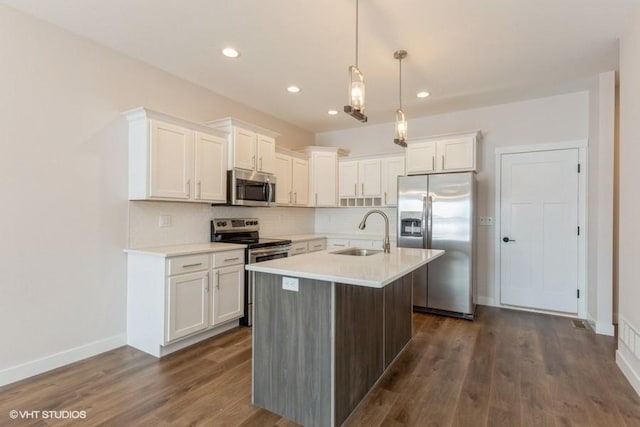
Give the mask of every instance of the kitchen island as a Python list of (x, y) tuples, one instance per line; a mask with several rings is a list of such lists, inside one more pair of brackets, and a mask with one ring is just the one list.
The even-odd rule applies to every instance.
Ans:
[(390, 253), (379, 252), (366, 256), (356, 256), (324, 251), (248, 265), (247, 269), (255, 273), (253, 344), (253, 403), (307, 426), (335, 426), (343, 423), (410, 340), (412, 332), (412, 273), (445, 253), (440, 250), (393, 248)]

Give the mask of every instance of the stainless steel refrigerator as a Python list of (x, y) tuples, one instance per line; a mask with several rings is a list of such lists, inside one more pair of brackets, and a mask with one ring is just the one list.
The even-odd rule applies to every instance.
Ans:
[(446, 254), (416, 271), (413, 277), (413, 303), (415, 311), (424, 311), (472, 319), (475, 307), (475, 290), (476, 188), (475, 173), (471, 172), (407, 176), (398, 178), (398, 210), (397, 247), (444, 249)]

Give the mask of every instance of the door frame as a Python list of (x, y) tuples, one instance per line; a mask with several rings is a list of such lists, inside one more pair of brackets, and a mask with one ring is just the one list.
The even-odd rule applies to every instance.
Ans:
[(580, 173), (578, 179), (578, 223), (581, 231), (578, 241), (578, 288), (580, 292), (577, 315), (566, 313), (529, 308), (517, 307), (518, 310), (537, 312), (569, 317), (578, 317), (582, 319), (587, 319), (587, 250), (588, 234), (587, 219), (588, 194), (587, 190), (588, 182), (588, 139), (517, 146), (499, 147), (495, 148), (495, 206), (494, 249), (494, 284), (495, 306), (507, 308), (516, 308), (515, 306), (503, 305), (501, 301), (501, 213), (501, 196), (502, 156), (508, 154), (519, 154), (555, 150), (578, 149), (578, 157), (580, 165)]

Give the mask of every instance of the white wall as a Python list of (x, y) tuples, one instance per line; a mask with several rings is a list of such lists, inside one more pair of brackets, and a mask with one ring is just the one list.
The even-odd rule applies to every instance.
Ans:
[[(499, 147), (558, 142), (572, 140), (587, 139), (589, 128), (589, 92), (581, 92), (557, 96), (463, 111), (427, 117), (409, 119), (409, 137), (413, 138), (481, 129), (484, 138), (479, 144), (478, 167), (478, 216), (495, 216), (494, 207), (495, 149)], [(347, 130), (322, 133), (316, 135), (316, 143), (320, 145), (341, 147), (350, 150), (350, 155), (397, 152), (402, 154), (402, 150), (393, 144), (393, 123), (378, 125), (369, 125)], [(480, 303), (492, 305), (498, 303), (494, 285), (494, 227), (478, 226), (478, 299)], [(315, 220), (318, 224), (318, 213)]]
[[(314, 138), (310, 133), (208, 91), (4, 6), (0, 6), (0, 190), (3, 202), (0, 212), (0, 255), (3, 277), (0, 283), (0, 333), (3, 343), (0, 353), (0, 385), (125, 343), (126, 259), (122, 250), (127, 246), (127, 124), (120, 112), (141, 105), (197, 122), (228, 116), (233, 116), (282, 133), (277, 143), (291, 147), (311, 144)], [(212, 208), (190, 206), (177, 209), (194, 218), (210, 218)], [(190, 230), (189, 239), (202, 236), (200, 231)], [(135, 222), (138, 212), (134, 206), (132, 216)]]
[(613, 296), (614, 292), (613, 271), (613, 220), (615, 121), (616, 87), (614, 70), (597, 76), (590, 91), (588, 182), (589, 191), (588, 198), (588, 250), (587, 309), (589, 321), (598, 333), (613, 335)]
[(385, 226), (383, 218), (378, 215), (372, 215), (367, 221), (365, 230), (359, 230), (358, 226), (366, 213), (372, 209), (378, 209), (384, 212), (388, 216), (389, 220), (390, 233), (392, 244), (395, 244), (396, 226), (396, 208), (379, 208), (364, 207), (360, 208), (315, 208), (315, 229), (316, 233), (329, 234), (342, 234), (353, 236), (353, 238), (374, 239), (382, 241), (384, 236)]
[[(618, 249), (619, 259), (619, 335), (616, 361), (636, 390), (640, 395), (640, 281), (638, 277), (640, 254), (640, 200), (638, 196), (638, 188), (640, 181), (640, 90), (640, 7), (636, 7), (636, 12), (632, 17), (630, 25), (620, 42), (620, 146), (619, 231)], [(631, 346), (630, 329), (633, 333), (633, 344)]]

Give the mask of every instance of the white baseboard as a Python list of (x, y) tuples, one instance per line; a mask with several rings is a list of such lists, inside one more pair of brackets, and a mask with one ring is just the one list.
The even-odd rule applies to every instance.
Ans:
[(476, 304), (495, 307), (497, 306), (495, 303), (494, 299), (489, 297), (477, 296), (476, 299)]
[(22, 364), (0, 370), (0, 386), (6, 385), (26, 378), (40, 374), (53, 369), (58, 368), (77, 361), (126, 345), (126, 334), (121, 334), (70, 349)]
[(596, 322), (595, 327), (595, 332), (598, 334), (610, 336), (614, 336), (615, 334), (615, 328), (613, 324), (602, 322)]
[(629, 362), (623, 351), (619, 348), (616, 352), (616, 362), (618, 366), (634, 389), (640, 396), (640, 375), (637, 373)]

